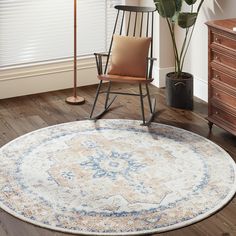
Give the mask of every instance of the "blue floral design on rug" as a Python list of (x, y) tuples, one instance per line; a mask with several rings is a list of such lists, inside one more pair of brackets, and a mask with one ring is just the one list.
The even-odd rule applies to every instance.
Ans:
[(88, 157), (88, 161), (81, 163), (81, 166), (83, 166), (93, 170), (94, 172), (93, 178), (97, 178), (106, 177), (110, 178), (114, 180), (119, 176), (121, 175), (125, 178), (129, 178), (131, 172), (136, 172), (146, 165), (144, 165), (139, 163), (134, 159), (130, 158), (132, 157), (132, 153), (120, 153), (116, 151), (112, 151), (107, 156), (105, 153), (100, 151), (96, 153), (96, 155)]

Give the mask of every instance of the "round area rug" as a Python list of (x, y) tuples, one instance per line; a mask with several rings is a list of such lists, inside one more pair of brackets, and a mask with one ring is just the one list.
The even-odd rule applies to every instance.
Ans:
[(0, 205), (2, 209), (22, 220), (47, 228), (63, 232), (94, 235), (136, 235), (161, 232), (171, 230), (185, 226), (206, 218), (224, 206), (234, 195), (236, 191), (236, 166), (234, 161), (223, 149), (206, 139), (190, 132), (170, 126), (154, 123), (149, 127), (140, 127), (140, 121), (116, 120), (100, 120), (96, 122), (90, 121), (81, 121), (63, 124), (41, 129), (18, 138), (0, 149)]

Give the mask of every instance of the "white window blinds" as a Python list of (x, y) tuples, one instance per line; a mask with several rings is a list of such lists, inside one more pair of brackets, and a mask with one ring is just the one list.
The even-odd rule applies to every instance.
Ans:
[[(31, 63), (65, 59), (72, 57), (73, 53), (73, 0), (0, 0), (0, 67), (4, 67)], [(112, 25), (114, 25), (114, 21), (116, 16), (116, 12), (113, 8), (115, 4), (121, 4), (124, 0), (78, 0), (78, 4), (77, 8), (78, 12), (78, 56), (89, 55), (97, 51), (107, 51), (108, 43), (111, 36)]]

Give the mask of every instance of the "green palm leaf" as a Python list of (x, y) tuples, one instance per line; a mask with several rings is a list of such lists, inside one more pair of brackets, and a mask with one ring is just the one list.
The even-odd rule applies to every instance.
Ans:
[[(178, 76), (180, 76), (182, 72), (187, 52), (193, 35), (194, 29), (198, 14), (205, 0), (198, 0), (200, 1), (194, 0), (153, 0), (156, 5), (158, 13), (164, 18), (166, 19), (167, 23), (170, 33), (173, 45), (175, 58), (175, 70)], [(185, 36), (182, 44), (179, 50), (177, 45), (174, 28), (177, 25), (185, 30)], [(190, 12), (182, 12), (182, 4), (185, 3), (190, 6)], [(192, 12), (194, 8), (195, 4), (197, 8), (196, 12)]]
[(192, 5), (196, 3), (197, 0), (185, 0), (185, 1), (188, 5)]
[(181, 11), (183, 0), (175, 0), (176, 7), (176, 11), (179, 12)]
[(176, 9), (176, 7), (175, 0), (155, 0), (155, 3), (158, 11), (161, 16), (167, 18), (171, 18), (175, 15)]
[(180, 14), (179, 12), (178, 21), (178, 25), (182, 28), (189, 28), (193, 26), (195, 24), (198, 14), (196, 13), (181, 12)]

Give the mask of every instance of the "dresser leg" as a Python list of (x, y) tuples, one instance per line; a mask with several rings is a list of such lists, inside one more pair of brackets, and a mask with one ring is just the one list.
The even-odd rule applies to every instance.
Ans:
[(210, 133), (212, 131), (213, 123), (209, 121), (208, 124)]

